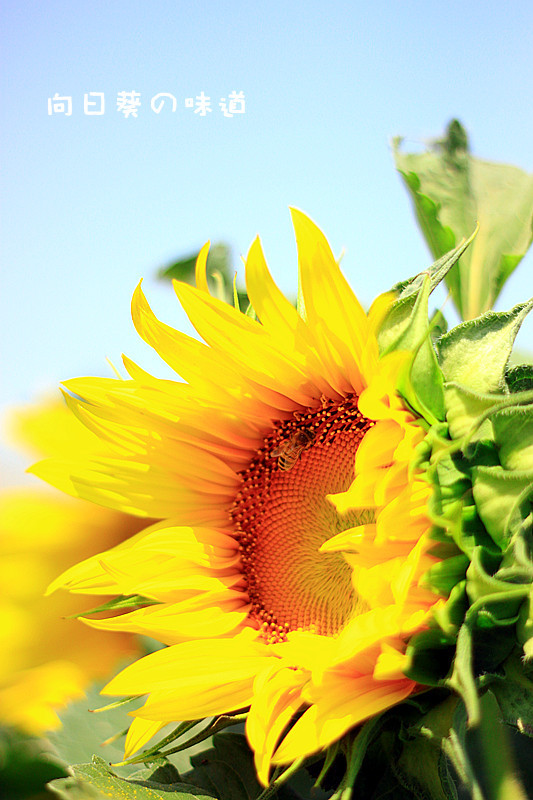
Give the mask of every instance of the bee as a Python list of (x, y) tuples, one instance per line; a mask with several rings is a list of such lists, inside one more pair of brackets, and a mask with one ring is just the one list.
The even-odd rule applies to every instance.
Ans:
[(272, 457), (278, 457), (278, 468), (283, 471), (288, 471), (294, 466), (303, 451), (310, 447), (316, 437), (316, 433), (308, 430), (299, 430), (293, 434), (272, 451)]

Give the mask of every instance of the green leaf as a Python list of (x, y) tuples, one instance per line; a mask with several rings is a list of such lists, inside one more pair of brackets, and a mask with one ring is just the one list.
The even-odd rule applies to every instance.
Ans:
[(473, 800), (485, 800), (480, 793), (479, 787), (472, 771), (466, 748), (466, 740), (467, 716), (465, 707), (462, 702), (458, 702), (455, 708), (448, 737), (442, 740), (443, 750), (453, 765), (458, 776), (463, 785), (469, 792)]
[[(86, 763), (96, 751), (108, 761), (113, 764), (118, 775), (130, 777), (138, 768), (138, 764), (133, 758), (131, 763), (123, 763), (124, 751), (124, 735), (132, 721), (132, 717), (127, 713), (140, 705), (141, 701), (137, 698), (107, 704), (102, 708), (103, 699), (99, 692), (102, 684), (95, 684), (87, 692), (86, 697), (69, 705), (60, 715), (62, 727), (49, 733), (49, 739), (60, 757), (66, 764)], [(174, 766), (181, 772), (190, 770), (190, 755), (206, 745), (202, 743), (194, 745), (189, 750), (172, 754), (171, 759)], [(142, 754), (148, 760), (153, 761), (159, 756), (150, 754), (152, 750), (174, 741), (176, 732), (170, 732), (174, 726), (168, 726), (161, 734), (164, 738), (157, 746)], [(195, 725), (184, 723), (177, 728), (178, 734), (186, 732)]]
[(462, 319), (471, 319), (492, 308), (504, 284), (526, 253), (532, 241), (533, 203), (533, 176), (515, 167), (481, 160), (470, 155), (467, 148), (466, 134), (457, 121), (452, 121), (444, 140), (435, 142), (425, 153), (405, 153), (400, 150), (401, 138), (394, 139), (394, 155), (396, 167), (402, 176), (412, 200), (417, 220), (433, 256), (440, 257), (479, 223), (479, 233), (473, 245), (445, 279)]
[(173, 764), (166, 762), (155, 767), (148, 767), (140, 769), (129, 776), (129, 780), (133, 782), (140, 783), (148, 782), (155, 786), (157, 785), (162, 788), (171, 784), (179, 783), (181, 779), (178, 771)]
[(357, 777), (353, 793), (338, 791), (334, 796), (335, 800), (344, 800), (344, 798), (378, 799), (393, 798), (397, 800), (418, 800), (417, 795), (403, 785), (394, 770), (394, 765), (397, 760), (401, 745), (396, 724), (393, 730), (385, 730), (369, 748)]
[(97, 756), (93, 756), (92, 763), (74, 765), (70, 768), (74, 774), (74, 779), (70, 778), (57, 780), (50, 784), (50, 789), (57, 795), (65, 800), (99, 800), (103, 798), (113, 798), (113, 800), (188, 800), (192, 797), (202, 800), (210, 800), (217, 795), (207, 794), (196, 788), (182, 783), (178, 784), (144, 781), (140, 783), (117, 776), (108, 766), (105, 761)]
[(109, 795), (105, 795), (97, 789), (81, 779), (70, 777), (65, 779), (52, 781), (47, 787), (50, 793), (62, 800), (108, 800)]
[[(88, 691), (85, 697), (71, 704), (59, 714), (62, 724), (60, 728), (49, 733), (49, 739), (60, 757), (67, 764), (85, 763), (91, 758), (93, 753), (98, 752), (109, 762), (118, 762), (122, 760), (124, 751), (124, 738), (114, 741), (116, 734), (127, 729), (133, 719), (127, 714), (130, 709), (138, 707), (139, 702), (131, 704), (122, 704), (114, 708), (97, 713), (91, 713), (90, 709), (96, 709), (102, 706), (103, 699), (99, 692), (102, 684), (95, 684)], [(133, 771), (132, 767), (119, 767), (119, 774), (126, 775)], [(107, 740), (113, 740), (106, 744)]]
[(446, 381), (456, 382), (478, 393), (487, 393), (501, 391), (506, 388), (505, 379), (505, 372), (515, 338), (524, 319), (533, 306), (533, 299), (528, 302), (517, 305), (510, 312), (488, 312), (477, 319), (459, 324), (437, 342), (437, 348), (440, 364)]

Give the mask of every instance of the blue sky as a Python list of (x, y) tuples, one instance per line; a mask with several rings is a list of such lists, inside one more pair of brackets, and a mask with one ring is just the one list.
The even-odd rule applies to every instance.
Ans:
[[(469, 131), (474, 154), (533, 170), (532, 52), (533, 14), (529, 0), (505, 4), (493, 2), (276, 2), (64, 2), (4, 2), (2, 23), (4, 60), (2, 123), (3, 265), (0, 315), (2, 350), (1, 408), (28, 401), (67, 378), (83, 374), (110, 374), (106, 356), (119, 365), (122, 351), (156, 374), (167, 375), (166, 368), (137, 337), (128, 314), (131, 294), (140, 277), (156, 313), (169, 323), (190, 330), (170, 288), (154, 279), (157, 268), (200, 247), (206, 239), (225, 240), (232, 245), (236, 269), (254, 236), (260, 232), (272, 272), (284, 290), (295, 289), (296, 253), (287, 206), (303, 208), (324, 230), (337, 254), (345, 247), (344, 270), (364, 303), (398, 280), (423, 269), (431, 260), (413, 220), (408, 198), (393, 167), (389, 138), (401, 133), (412, 148), (441, 133), (451, 117), (458, 117)], [(530, 252), (504, 292), (498, 307), (507, 308), (531, 294), (533, 257)], [(217, 104), (233, 90), (245, 92), (246, 113), (226, 119)], [(136, 119), (115, 110), (119, 91), (138, 91), (141, 102)], [(72, 116), (47, 115), (47, 99), (56, 93), (73, 97)], [(104, 116), (83, 115), (83, 95), (103, 91), (107, 103)], [(176, 95), (177, 111), (151, 112), (150, 99), (161, 91)], [(204, 92), (214, 108), (205, 118), (185, 107), (184, 99)], [(531, 348), (533, 323), (527, 322), (520, 343)]]

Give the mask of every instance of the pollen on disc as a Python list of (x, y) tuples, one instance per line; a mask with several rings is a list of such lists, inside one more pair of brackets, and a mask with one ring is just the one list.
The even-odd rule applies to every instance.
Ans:
[(245, 470), (241, 474), (242, 482), (231, 512), (234, 527), (239, 537), (243, 571), (252, 608), (250, 616), (270, 641), (281, 640), (289, 631), (302, 630), (334, 636), (354, 612), (358, 601), (352, 586), (351, 569), (340, 553), (320, 553), (319, 548), (325, 541), (358, 521), (347, 522), (346, 515), (342, 519), (326, 495), (345, 491), (353, 481), (355, 455), (360, 442), (373, 423), (359, 413), (356, 394), (338, 402), (323, 400), (318, 408), (296, 413), (292, 418), (277, 423)]

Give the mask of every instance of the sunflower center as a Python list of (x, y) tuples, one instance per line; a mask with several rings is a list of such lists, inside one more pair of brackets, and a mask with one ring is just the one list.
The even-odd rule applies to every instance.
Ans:
[(367, 519), (360, 513), (339, 514), (326, 495), (345, 491), (353, 481), (355, 453), (364, 435), (374, 423), (361, 415), (357, 406), (357, 395), (350, 395), (340, 403), (322, 399), (320, 408), (295, 413), (292, 418), (277, 423), (245, 470), (241, 471), (242, 483), (231, 512), (234, 526), (239, 536), (242, 563), (251, 605), (250, 618), (263, 630), (267, 641), (282, 640), (290, 630), (303, 630), (325, 635), (335, 635), (356, 610), (358, 599), (352, 585), (350, 568), (340, 553), (321, 554), (318, 549), (329, 538)]

